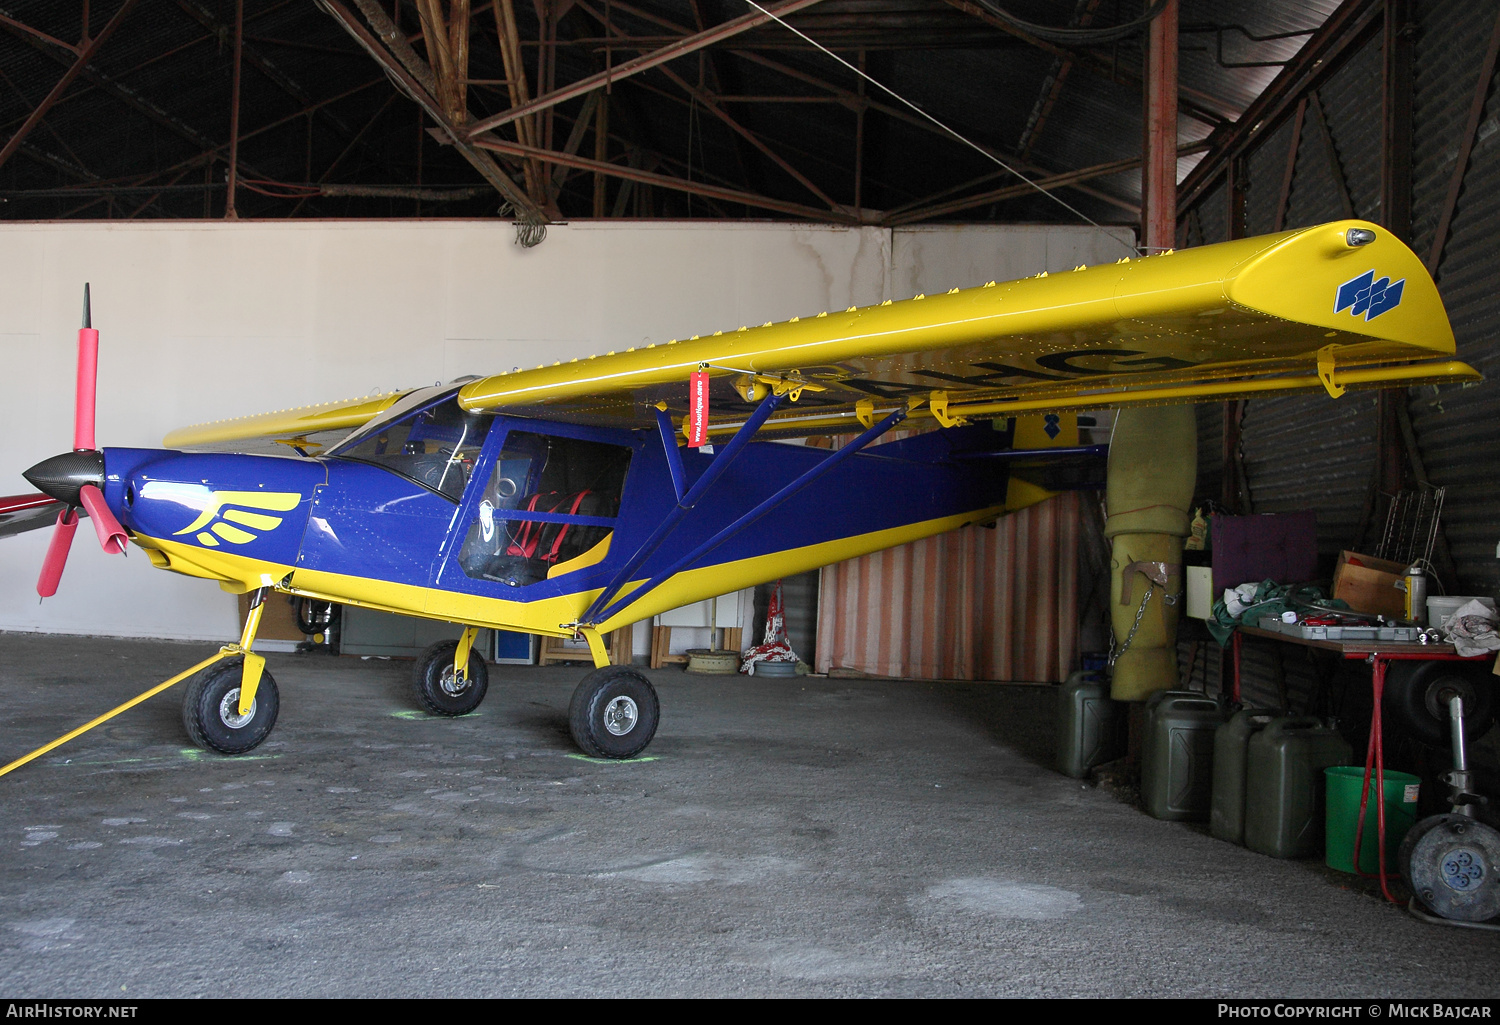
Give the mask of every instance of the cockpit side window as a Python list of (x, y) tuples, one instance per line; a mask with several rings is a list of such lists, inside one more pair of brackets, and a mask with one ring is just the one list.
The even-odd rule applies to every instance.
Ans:
[(353, 445), (333, 453), (338, 457), (373, 463), (400, 474), (456, 502), (460, 499), (493, 418), (489, 415), (465, 412), (458, 404), (456, 397), (451, 397), (416, 411), (358, 439)]
[(531, 432), (509, 432), (460, 551), (459, 562), (467, 576), (520, 587), (567, 571), (569, 563), (599, 548), (612, 532), (631, 455), (629, 447)]

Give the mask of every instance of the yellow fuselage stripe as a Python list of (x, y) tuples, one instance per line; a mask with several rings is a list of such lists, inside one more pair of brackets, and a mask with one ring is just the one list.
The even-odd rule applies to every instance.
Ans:
[[(138, 545), (161, 553), (152, 563), (178, 572), (219, 581), (225, 590), (241, 594), (267, 585), (288, 593), (399, 614), (485, 627), (554, 636), (573, 636), (572, 625), (603, 588), (522, 602), (273, 563), (221, 550), (210, 550), (170, 540), (136, 534)], [(602, 633), (698, 601), (988, 520), (1050, 497), (1050, 493), (1035, 487), (1011, 487), (1007, 503), (953, 515), (677, 573), (641, 599), (597, 626)], [(643, 579), (627, 585), (626, 592), (645, 584)], [(291, 573), (291, 586), (280, 584)]]

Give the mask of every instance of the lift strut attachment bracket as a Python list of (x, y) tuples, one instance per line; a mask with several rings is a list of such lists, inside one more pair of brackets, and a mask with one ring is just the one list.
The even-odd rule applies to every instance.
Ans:
[(948, 412), (949, 395), (944, 391), (933, 391), (929, 397), (929, 407), (934, 417), (944, 429), (967, 424), (968, 420), (961, 415), (950, 416)]
[(1337, 398), (1342, 396), (1346, 390), (1344, 386), (1336, 384), (1334, 380), (1335, 363), (1333, 353), (1337, 345), (1327, 345), (1317, 351), (1317, 373), (1320, 380), (1331, 398)]

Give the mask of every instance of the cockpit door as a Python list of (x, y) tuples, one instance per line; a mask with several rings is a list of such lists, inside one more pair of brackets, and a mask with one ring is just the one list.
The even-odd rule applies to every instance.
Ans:
[(529, 601), (531, 594), (558, 593), (567, 588), (566, 576), (603, 562), (608, 556), (624, 483), (636, 443), (627, 433), (564, 425), (507, 420), (496, 425), (465, 500), (438, 579), (439, 587)]

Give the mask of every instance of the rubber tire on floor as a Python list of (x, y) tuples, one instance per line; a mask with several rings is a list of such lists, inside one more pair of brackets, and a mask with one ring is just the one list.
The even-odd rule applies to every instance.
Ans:
[(1493, 722), (1494, 712), (1490, 667), (1486, 664), (1461, 663), (1449, 661), (1409, 661), (1392, 664), (1387, 674), (1384, 696), (1384, 715), (1390, 724), (1422, 743), (1435, 748), (1447, 748), (1450, 744), (1450, 729), (1444, 694), (1457, 688), (1464, 698), (1465, 740), (1472, 742), (1487, 732)]
[[(608, 666), (594, 669), (580, 682), (570, 702), (569, 724), (572, 737), (584, 753), (597, 758), (628, 759), (637, 756), (650, 744), (658, 725), (660, 710), (657, 694), (645, 676), (630, 666)], [(606, 724), (606, 710), (618, 698), (628, 698), (636, 707), (636, 720), (628, 731), (620, 735), (611, 733)]]
[(245, 753), (259, 746), (268, 736), (276, 721), (279, 710), (279, 692), (274, 679), (268, 670), (262, 672), (248, 721), (235, 727), (226, 721), (223, 710), (228, 702), (236, 711), (243, 669), (243, 659), (237, 658), (218, 663), (202, 671), (189, 681), (184, 696), (182, 713), (184, 726), (193, 743), (200, 747), (231, 755)]
[(453, 694), (443, 686), (445, 679), (452, 679), (452, 670), (457, 640), (446, 640), (429, 646), (418, 659), (415, 665), (412, 681), (414, 694), (419, 707), (430, 714), (454, 717), (471, 713), (481, 704), (487, 691), (487, 665), (479, 654), (471, 648), (467, 671), (467, 686)]
[(1401, 870), (1418, 899), (1432, 912), (1448, 920), (1474, 922), (1487, 921), (1500, 915), (1500, 832), (1476, 820), (1455, 813), (1430, 817), (1417, 824), (1411, 832), (1418, 834), (1414, 842), (1403, 841), (1401, 852)]

